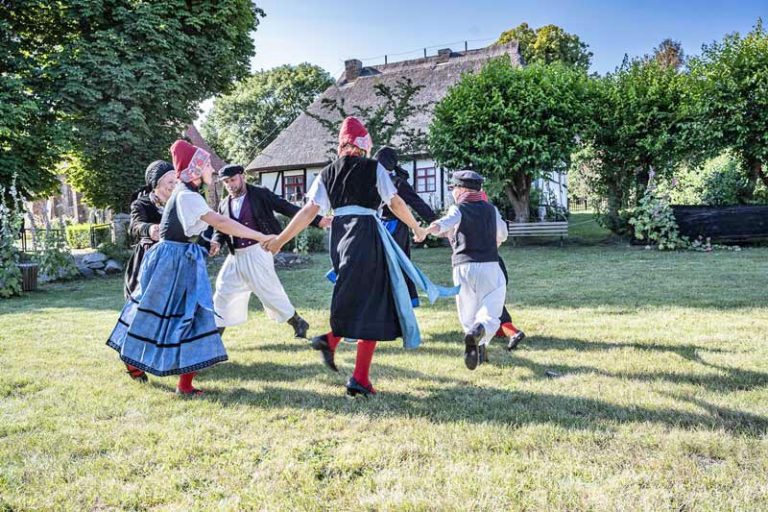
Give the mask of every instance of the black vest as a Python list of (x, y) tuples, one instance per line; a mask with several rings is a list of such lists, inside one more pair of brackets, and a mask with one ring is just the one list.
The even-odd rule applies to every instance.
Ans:
[(333, 162), (322, 171), (320, 177), (325, 185), (332, 208), (336, 209), (347, 205), (356, 205), (371, 209), (378, 209), (382, 201), (376, 186), (378, 161), (369, 158), (352, 156), (344, 156)]
[(472, 262), (498, 262), (496, 211), (495, 207), (486, 201), (461, 203), (458, 207), (461, 214), (461, 220), (455, 235), (451, 240), (453, 250), (452, 261), (453, 265)]
[[(160, 222), (160, 238), (169, 241), (185, 243), (192, 243), (196, 237), (187, 237), (184, 231), (183, 227), (179, 218), (176, 198), (178, 194), (174, 194), (165, 207), (162, 218)], [(197, 193), (197, 190), (186, 184), (182, 185)]]

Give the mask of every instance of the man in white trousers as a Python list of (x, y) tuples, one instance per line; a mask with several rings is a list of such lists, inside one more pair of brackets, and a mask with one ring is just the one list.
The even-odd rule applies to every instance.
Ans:
[[(295, 338), (306, 338), (309, 325), (297, 312), (287, 295), (275, 271), (273, 255), (256, 242), (226, 235), (217, 231), (212, 237), (210, 253), (214, 257), (225, 242), (228, 246), (229, 253), (217, 277), (214, 298), (217, 326), (222, 334), (225, 328), (243, 323), (247, 320), (248, 305), (251, 293), (257, 296), (269, 318), (280, 323), (286, 322), (293, 327)], [(299, 208), (265, 188), (246, 184), (243, 167), (238, 165), (226, 165), (219, 172), (219, 180), (223, 182), (228, 194), (219, 204), (219, 213), (266, 234), (277, 234), (281, 232), (281, 227), (275, 216), (276, 212), (291, 218), (298, 212)], [(324, 228), (329, 226), (330, 220), (317, 216), (311, 224), (317, 227)]]
[(489, 203), (481, 191), (483, 178), (474, 171), (464, 170), (453, 173), (451, 189), (455, 204), (451, 205), (446, 215), (432, 223), (426, 233), (448, 235), (453, 249), (452, 259), (454, 284), (461, 287), (456, 299), (459, 319), (464, 331), (465, 352), (464, 356), (466, 368), (473, 370), (481, 363), (487, 362), (487, 346), (499, 327), (506, 296), (506, 280), (499, 264), (498, 246), (506, 240), (508, 235), (507, 226), (495, 206)]

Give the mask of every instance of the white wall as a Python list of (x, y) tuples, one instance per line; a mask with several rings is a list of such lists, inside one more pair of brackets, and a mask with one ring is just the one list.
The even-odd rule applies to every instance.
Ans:
[(277, 178), (281, 175), (277, 172), (266, 172), (264, 173), (260, 173), (260, 182), (261, 186), (274, 191), (277, 195), (282, 195), (282, 182)]
[(567, 174), (558, 172), (553, 172), (545, 177), (539, 178), (534, 182), (533, 186), (542, 191), (542, 202), (546, 205), (560, 207), (564, 209), (568, 209), (568, 197)]
[[(409, 182), (415, 189), (414, 168), (420, 168), (435, 167), (437, 184), (435, 191), (419, 193), (420, 197), (435, 210), (439, 210), (449, 207), (454, 201), (448, 188), (450, 172), (447, 168), (442, 173), (444, 182), (440, 183), (441, 169), (435, 165), (434, 160), (424, 159), (414, 161), (405, 161), (400, 164), (409, 174)], [(533, 187), (543, 191), (543, 200), (548, 200), (551, 194), (554, 204), (549, 206), (557, 206), (567, 209), (568, 201), (567, 174), (554, 172), (546, 178), (540, 178), (534, 181)], [(302, 175), (305, 170), (286, 171), (282, 174), (278, 172), (269, 172), (261, 173), (261, 185), (275, 192), (278, 196), (283, 194), (282, 183), (282, 176)], [(322, 166), (306, 169), (306, 188), (305, 193), (322, 170)]]
[[(415, 175), (414, 169), (418, 169), (435, 167), (436, 185), (434, 192), (417, 192), (422, 199), (435, 210), (440, 210), (452, 203), (452, 197), (450, 193), (447, 189), (448, 172), (441, 173), (440, 167), (435, 164), (434, 160), (426, 159), (419, 159), (421, 160), (401, 162), (400, 165), (409, 173), (409, 182), (416, 190)], [(443, 197), (445, 200), (445, 206), (443, 203)], [(443, 178), (441, 183), (441, 175)]]

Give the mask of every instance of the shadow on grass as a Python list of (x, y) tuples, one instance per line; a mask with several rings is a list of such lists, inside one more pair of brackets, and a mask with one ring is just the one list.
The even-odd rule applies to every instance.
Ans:
[(676, 428), (721, 430), (756, 437), (763, 436), (768, 430), (768, 421), (765, 417), (717, 406), (700, 400), (687, 400), (704, 411), (696, 412), (667, 408), (626, 407), (595, 399), (548, 394), (510, 391), (501, 389), (462, 384), (446, 388), (421, 387), (418, 394), (383, 392), (372, 400), (345, 400), (341, 395), (343, 388), (339, 387), (339, 394), (326, 394), (310, 391), (276, 387), (270, 387), (258, 392), (242, 388), (205, 395), (207, 399), (226, 405), (247, 404), (266, 409), (296, 408), (318, 410), (340, 414), (365, 414), (375, 417), (423, 418), (438, 423), (468, 422), (474, 424), (492, 423), (513, 426), (555, 424), (569, 429), (606, 431), (623, 424), (638, 423), (658, 424)]
[[(674, 428), (720, 430), (759, 438), (768, 432), (768, 418), (711, 403), (676, 392), (660, 391), (664, 395), (687, 404), (698, 410), (620, 405), (589, 397), (580, 397), (478, 386), (460, 378), (444, 377), (386, 364), (376, 364), (377, 377), (408, 382), (408, 392), (388, 392), (384, 389), (374, 400), (345, 400), (343, 384), (348, 372), (332, 373), (319, 362), (303, 365), (262, 362), (246, 364), (230, 361), (205, 374), (204, 381), (255, 381), (269, 384), (261, 391), (241, 387), (229, 388), (204, 395), (203, 399), (225, 405), (246, 405), (266, 409), (296, 408), (317, 410), (341, 414), (364, 414), (377, 417), (423, 418), (436, 423), (468, 422), (474, 424), (490, 423), (514, 426), (549, 423), (570, 429), (604, 431), (628, 424), (656, 424)], [(715, 374), (664, 372), (617, 373), (586, 365), (542, 364), (525, 358), (525, 349), (510, 354), (497, 345), (491, 348), (491, 365), (517, 366), (529, 369), (532, 375), (521, 379), (549, 379), (546, 372), (554, 370), (561, 375), (588, 374), (623, 380), (693, 385), (720, 392), (750, 389), (768, 385), (768, 374), (711, 364), (697, 358), (696, 351), (708, 349), (694, 345), (677, 347), (658, 344), (594, 343), (590, 350), (604, 350), (627, 347), (679, 353), (682, 357), (715, 370)], [(417, 353), (456, 356), (457, 368), (461, 368), (461, 346), (450, 347), (445, 343), (428, 343)], [(330, 394), (306, 390), (301, 381), (337, 382), (337, 390)], [(297, 351), (310, 350), (303, 343), (263, 344), (253, 349)], [(589, 343), (577, 340), (542, 339), (541, 343), (564, 349)]]
[[(711, 391), (728, 392), (749, 390), (761, 387), (768, 386), (768, 373), (759, 372), (704, 362), (699, 353), (731, 353), (727, 350), (692, 344), (672, 345), (653, 343), (592, 342), (584, 340), (543, 337), (528, 337), (516, 351), (508, 352), (504, 351), (505, 340), (492, 341), (489, 350), (490, 365), (500, 361), (504, 362), (504, 367), (509, 365), (523, 367), (531, 371), (533, 375), (522, 379), (548, 379), (547, 371), (554, 371), (562, 376), (577, 374), (591, 374), (623, 380), (646, 382), (663, 382), (698, 386)], [(681, 358), (714, 371), (697, 373), (656, 371), (640, 372), (611, 372), (587, 365), (573, 365), (552, 363), (540, 364), (526, 358), (525, 353), (550, 350), (565, 350), (606, 352), (618, 349), (625, 349), (676, 354)], [(453, 357), (461, 357), (463, 347), (456, 340), (455, 334), (449, 332), (436, 335), (418, 351), (434, 355)]]
[[(628, 349), (653, 352), (664, 352), (673, 353), (687, 360), (701, 362), (699, 352), (720, 353), (730, 353), (730, 351), (719, 348), (690, 344), (639, 343), (633, 342), (602, 342), (571, 338), (560, 338), (536, 336), (530, 336), (520, 345), (521, 349), (532, 351), (555, 350), (571, 350), (579, 352), (604, 352), (619, 349)], [(438, 333), (432, 333), (424, 346), (428, 347), (434, 343), (454, 345), (460, 346), (461, 333), (457, 330)], [(491, 346), (505, 346), (506, 338), (495, 338), (491, 342)]]
[[(522, 379), (548, 379), (547, 371), (554, 371), (561, 375), (592, 374), (612, 378), (645, 382), (663, 381), (668, 383), (693, 385), (714, 391), (726, 392), (749, 390), (768, 385), (768, 374), (754, 371), (712, 364), (702, 360), (698, 352), (717, 353), (729, 353), (728, 350), (691, 344), (671, 345), (656, 343), (591, 342), (585, 340), (544, 337), (528, 337), (517, 351), (507, 352), (504, 348), (506, 344), (506, 339), (494, 339), (489, 346), (490, 365), (516, 366), (528, 369), (533, 375)], [(619, 349), (625, 349), (664, 353), (673, 353), (686, 360), (709, 368), (716, 372), (700, 373), (655, 371), (643, 372), (611, 372), (599, 369), (595, 366), (559, 364), (555, 363), (539, 364), (525, 357), (525, 353), (549, 350), (566, 350), (604, 352)], [(414, 354), (418, 354), (456, 358), (458, 367), (463, 368), (462, 358), (463, 346), (457, 333), (449, 331), (431, 336)], [(312, 350), (302, 343), (268, 343), (256, 344), (238, 350), (253, 351), (272, 351), (296, 353)], [(286, 366), (285, 370), (270, 370), (262, 363), (242, 367), (238, 377), (258, 379), (267, 372), (276, 371), (282, 374), (290, 373), (293, 366)], [(392, 371), (400, 378), (422, 378), (435, 379), (434, 376), (392, 367)], [(396, 340), (393, 344), (381, 345), (380, 350), (400, 349)], [(264, 380), (276, 381), (293, 379), (274, 379), (270, 377)], [(230, 367), (238, 368), (237, 363), (227, 363)], [(307, 377), (301, 374), (296, 379)], [(341, 351), (347, 351), (343, 345)], [(320, 366), (321, 374), (324, 367)]]
[[(205, 379), (209, 381), (228, 380), (271, 382), (291, 382), (325, 376), (336, 376), (341, 381), (347, 377), (343, 370), (338, 373), (332, 372), (321, 363), (305, 365), (295, 365), (261, 362), (245, 364), (230, 361), (217, 367), (214, 371), (205, 374)], [(377, 375), (398, 379), (421, 380), (426, 380), (437, 383), (454, 385), (462, 380), (437, 376), (395, 366), (377, 363), (375, 369)]]

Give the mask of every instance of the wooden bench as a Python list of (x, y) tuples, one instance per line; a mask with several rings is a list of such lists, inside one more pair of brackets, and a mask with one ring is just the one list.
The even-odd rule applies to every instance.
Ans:
[(568, 236), (568, 221), (550, 222), (522, 223), (518, 223), (507, 221), (509, 237), (513, 239), (517, 238), (532, 237), (559, 237), (562, 246), (563, 238)]

